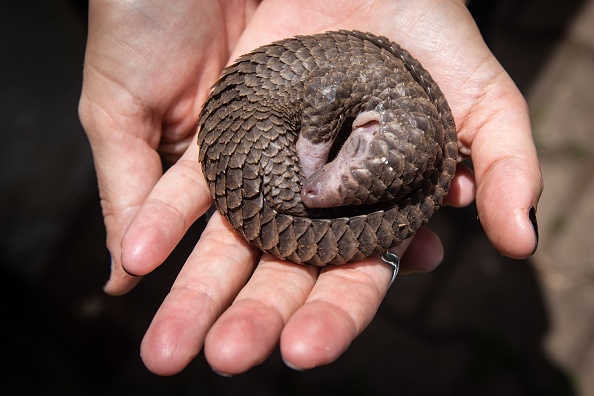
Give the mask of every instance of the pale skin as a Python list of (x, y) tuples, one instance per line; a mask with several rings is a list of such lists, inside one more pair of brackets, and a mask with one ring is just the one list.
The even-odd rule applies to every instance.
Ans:
[[(460, 165), (446, 204), (463, 207), (476, 199), (481, 224), (495, 248), (509, 257), (527, 258), (536, 247), (536, 236), (528, 216), (529, 208), (536, 207), (543, 185), (531, 133), (526, 103), (514, 84), (485, 45), (462, 0), (320, 1), (257, 1), (179, 0), (174, 2), (90, 0), (89, 33), (79, 114), (92, 145), (107, 233), (107, 245), (113, 260), (112, 273), (104, 291), (114, 295), (124, 294), (164, 261), (190, 226), (212, 203), (199, 165), (195, 126), (200, 109), (223, 67), (255, 47), (290, 36), (342, 29), (354, 29), (386, 36), (410, 51), (432, 74), (449, 101), (457, 124), (460, 152), (472, 158), (475, 173)], [(248, 246), (219, 214), (215, 214), (180, 272), (170, 292), (153, 319), (141, 345), (142, 360), (156, 374), (171, 375), (181, 371), (202, 349), (213, 370), (227, 375), (243, 372), (265, 360), (278, 345), (287, 365), (303, 370), (335, 361), (372, 320), (389, 287), (391, 269), (377, 258), (338, 267), (315, 268), (279, 261)], [(414, 238), (394, 249), (403, 258), (402, 271), (428, 272), (438, 266), (444, 254), (439, 237), (424, 227)], [(160, 154), (176, 163), (163, 176)]]

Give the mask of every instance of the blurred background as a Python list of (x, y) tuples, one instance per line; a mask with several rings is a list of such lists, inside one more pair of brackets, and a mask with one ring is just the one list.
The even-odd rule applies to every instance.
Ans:
[(474, 208), (444, 209), (430, 222), (446, 245), (446, 261), (432, 274), (401, 277), (395, 282), (374, 321), (335, 364), (301, 373), (286, 368), (277, 353), (260, 366), (243, 375), (225, 379), (212, 372), (201, 354), (183, 373), (164, 379), (145, 370), (138, 353), (142, 336), (204, 225), (199, 220), (170, 259), (125, 297), (110, 297), (101, 292), (110, 268), (90, 149), (76, 113), (81, 86), (86, 27), (86, 2), (73, 0), (41, 0), (34, 2), (3, 2), (0, 6), (1, 75), (0, 115), (4, 131), (0, 148), (0, 330), (0, 393), (45, 395), (190, 394), (215, 395), (272, 394), (419, 395), (594, 395), (594, 183), (594, 0), (474, 0), (470, 6), (487, 42), (529, 101), (533, 126), (546, 186), (538, 209), (540, 248), (529, 260), (510, 260), (495, 252), (484, 236)]

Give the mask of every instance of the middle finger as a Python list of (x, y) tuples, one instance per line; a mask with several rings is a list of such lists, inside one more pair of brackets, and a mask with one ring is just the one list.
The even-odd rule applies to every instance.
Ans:
[(294, 312), (303, 305), (315, 283), (319, 272), (318, 266), (301, 265), (279, 260), (266, 253), (262, 258), (250, 280), (241, 291), (231, 306), (217, 321), (207, 335), (205, 342), (205, 355), (212, 368), (219, 373), (234, 374), (242, 372), (262, 362), (270, 355), (277, 344), (284, 326)]

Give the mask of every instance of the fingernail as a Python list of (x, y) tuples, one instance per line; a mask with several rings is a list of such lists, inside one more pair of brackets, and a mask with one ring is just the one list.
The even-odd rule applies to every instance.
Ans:
[(215, 370), (211, 367), (211, 370), (215, 373), (223, 377), (228, 378), (233, 377), (233, 375), (231, 374), (222, 372)]
[(285, 360), (283, 358), (283, 361), (287, 367), (288, 367), (293, 370), (301, 372), (306, 370), (303, 369), (298, 367), (291, 364)]
[(110, 256), (110, 268), (108, 276), (108, 278), (105, 283), (108, 283), (111, 279), (112, 278), (115, 265), (114, 259)]
[(534, 206), (532, 206), (529, 211), (529, 218), (531, 222), (532, 226), (534, 230), (536, 240), (534, 249), (532, 253), (533, 254), (535, 253), (538, 247), (539, 240), (539, 236), (538, 225), (536, 215), (536, 210)]

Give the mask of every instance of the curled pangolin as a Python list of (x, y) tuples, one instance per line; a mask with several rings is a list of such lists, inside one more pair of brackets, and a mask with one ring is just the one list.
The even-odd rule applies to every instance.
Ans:
[(445, 98), (427, 71), (406, 51), (386, 38), (354, 31), (339, 31), (287, 39), (261, 47), (243, 56), (223, 71), (200, 115), (199, 158), (213, 199), (218, 209), (241, 235), (253, 245), (282, 259), (314, 265), (342, 264), (382, 253), (415, 233), (441, 205), (455, 173), (458, 152), (454, 120)]

